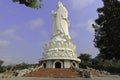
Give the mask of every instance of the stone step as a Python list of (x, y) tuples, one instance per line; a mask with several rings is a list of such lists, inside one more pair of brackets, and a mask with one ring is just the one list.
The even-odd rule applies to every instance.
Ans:
[(78, 77), (82, 76), (77, 72), (76, 73), (73, 69), (65, 68), (55, 68), (57, 69), (51, 68), (47, 68), (43, 69), (39, 69), (38, 71), (35, 71), (25, 75), (24, 77), (45, 77), (58, 78), (67, 78)]

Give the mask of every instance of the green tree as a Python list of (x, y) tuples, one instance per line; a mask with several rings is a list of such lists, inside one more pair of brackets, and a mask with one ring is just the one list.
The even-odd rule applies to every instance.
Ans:
[(4, 62), (5, 61), (0, 60), (0, 67)]
[(0, 68), (0, 73), (1, 73), (5, 72), (5, 68), (6, 67), (2, 66)]
[(28, 7), (35, 8), (41, 8), (42, 4), (42, 0), (11, 0), (14, 2), (20, 2), (18, 3), (23, 4)]
[(119, 60), (120, 58), (120, 2), (117, 0), (102, 0), (104, 4), (105, 5), (101, 8), (99, 8), (97, 9), (98, 15), (98, 19), (95, 20), (96, 24), (93, 24), (93, 27), (95, 31), (95, 37), (94, 41), (95, 43), (95, 47), (97, 47), (98, 48), (100, 52), (99, 57), (101, 57), (101, 58), (110, 60), (114, 58), (117, 60)]
[(91, 55), (89, 54), (84, 53), (80, 54), (81, 55), (77, 58), (79, 58), (83, 61), (85, 62), (89, 62), (91, 59)]
[(14, 66), (14, 69), (17, 70), (25, 69), (30, 67), (30, 65), (24, 62), (19, 64), (18, 64)]
[(91, 65), (91, 61), (92, 59), (90, 54), (82, 53), (83, 54), (79, 54), (81, 55), (77, 58), (81, 59), (80, 67), (85, 68), (87, 68), (85, 67)]
[(6, 69), (2, 66), (1, 65), (5, 62), (2, 60), (0, 60), (0, 73), (4, 72), (5, 70)]

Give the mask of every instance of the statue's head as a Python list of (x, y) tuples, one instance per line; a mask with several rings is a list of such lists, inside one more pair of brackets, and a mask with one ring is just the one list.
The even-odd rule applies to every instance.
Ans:
[(57, 4), (57, 6), (58, 8), (63, 6), (62, 2), (59, 1)]

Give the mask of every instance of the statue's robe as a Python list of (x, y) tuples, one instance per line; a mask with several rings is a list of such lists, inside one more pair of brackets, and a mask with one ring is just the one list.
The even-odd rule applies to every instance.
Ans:
[(67, 9), (61, 4), (57, 4), (59, 5), (57, 11), (53, 12), (52, 11), (53, 17), (53, 35), (57, 34), (58, 33), (63, 33), (63, 34), (68, 36), (69, 37), (68, 27), (69, 27), (68, 13)]

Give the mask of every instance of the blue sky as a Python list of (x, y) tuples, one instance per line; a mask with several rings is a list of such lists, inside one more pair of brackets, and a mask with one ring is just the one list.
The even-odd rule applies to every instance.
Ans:
[[(42, 56), (43, 50), (43, 46), (46, 42), (50, 41), (52, 33), (52, 20), (51, 11), (57, 9), (56, 5), (59, 0), (43, 0), (43, 7), (40, 9), (34, 9), (23, 6), (25, 5), (21, 5), (18, 3), (13, 3), (12, 0), (1, 0), (0, 5), (0, 59), (4, 60), (5, 62), (4, 64), (6, 65), (11, 64), (15, 64), (23, 62), (32, 63), (38, 63), (38, 61)], [(97, 17), (98, 13), (97, 15), (96, 9), (100, 7), (102, 7), (103, 4), (102, 4), (101, 0), (60, 0), (63, 4), (68, 10), (69, 14), (69, 18), (70, 22), (69, 32), (75, 45), (77, 46), (77, 51), (76, 49), (77, 55), (80, 55), (80, 53), (88, 53), (92, 55), (92, 57), (94, 57), (99, 53), (98, 49), (95, 48), (93, 44), (94, 35), (94, 31), (91, 25)]]

